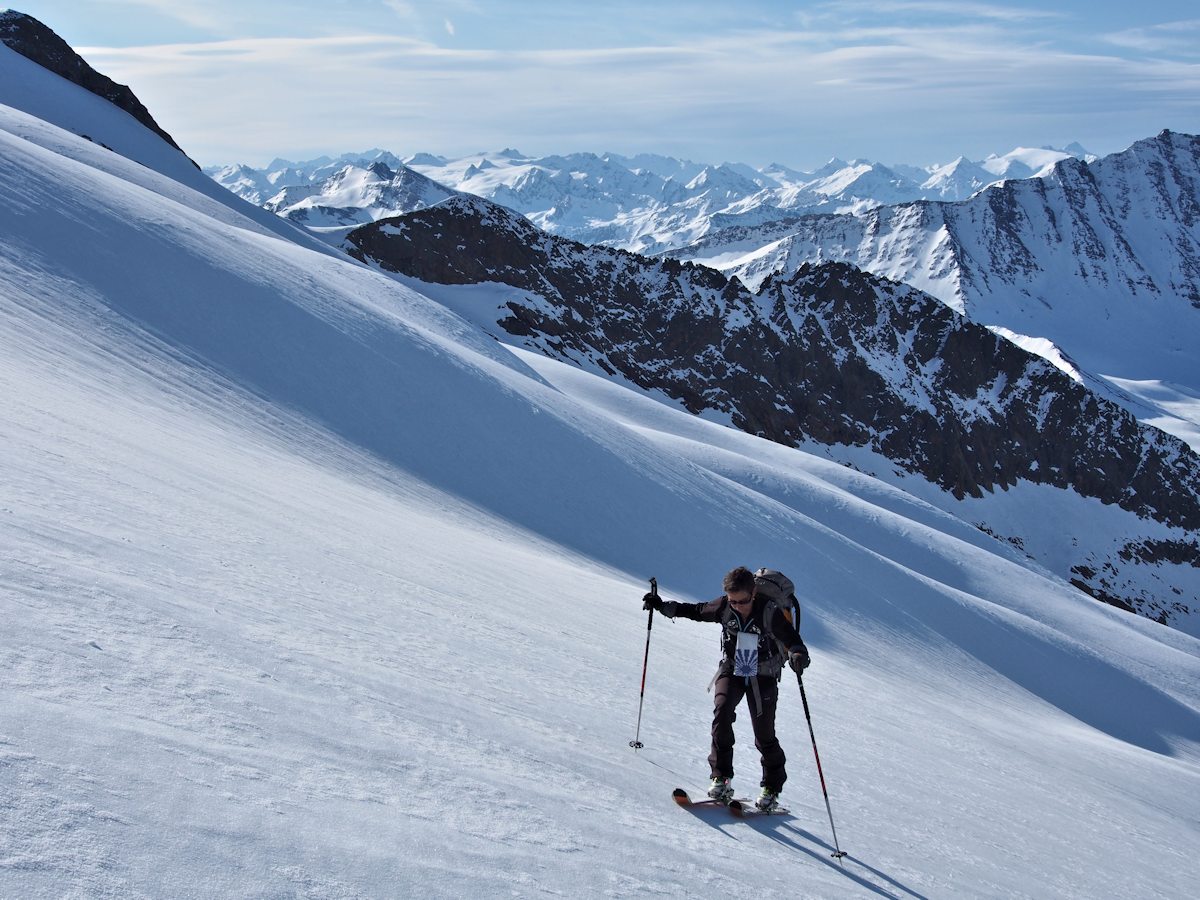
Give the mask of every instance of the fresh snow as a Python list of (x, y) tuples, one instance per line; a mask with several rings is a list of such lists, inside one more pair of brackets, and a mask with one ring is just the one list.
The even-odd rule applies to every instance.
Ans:
[(1058, 346), (1046, 339), (1022, 335), (1001, 326), (990, 326), (990, 330), (1029, 352), (1042, 357), (1076, 381), (1082, 383), (1084, 379), (1077, 366), (1073, 364)]
[[(97, 160), (93, 144), (0, 106), (0, 555), (0, 798), (0, 897), (500, 896), (1185, 897), (1195, 889), (1200, 828), (1200, 640), (1094, 603), (1001, 544), (911, 494), (830, 462), (692, 417), (588, 373), (501, 346), (452, 310), (376, 271), (262, 228), (259, 220), (169, 177)], [(792, 774), (784, 795), (793, 815), (750, 822), (676, 809), (668, 791), (704, 783), (714, 628), (659, 620), (652, 633), (640, 754), (631, 749), (647, 621), (638, 600), (653, 575), (669, 599), (706, 600), (735, 563), (776, 565), (797, 578), (814, 665), (805, 678), (845, 863), (836, 863), (796, 690), (785, 680), (778, 723)], [(757, 762), (743, 715), (735, 783), (751, 790)]]

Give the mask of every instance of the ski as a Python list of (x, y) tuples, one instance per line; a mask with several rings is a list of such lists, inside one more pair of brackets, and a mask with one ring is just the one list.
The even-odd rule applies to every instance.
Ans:
[(729, 801), (728, 808), (733, 815), (740, 818), (747, 818), (757, 816), (781, 815), (790, 814), (788, 809), (778, 805), (768, 810), (761, 810), (751, 800), (739, 799)]
[(685, 808), (696, 807), (726, 807), (735, 816), (739, 818), (747, 818), (764, 815), (781, 815), (790, 813), (786, 808), (779, 806), (767, 811), (759, 810), (754, 804), (752, 800), (741, 798), (735, 798), (725, 802), (709, 799), (694, 801), (684, 789), (676, 788), (673, 792), (673, 798), (677, 804)]

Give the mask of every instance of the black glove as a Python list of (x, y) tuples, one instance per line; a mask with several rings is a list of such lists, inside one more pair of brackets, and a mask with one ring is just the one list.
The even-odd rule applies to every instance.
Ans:
[(643, 599), (643, 610), (656, 610), (661, 612), (663, 603), (660, 597), (655, 593), (647, 593)]
[(789, 664), (793, 670), (799, 674), (810, 665), (811, 661), (809, 653), (805, 647), (801, 646), (792, 650), (789, 654)]

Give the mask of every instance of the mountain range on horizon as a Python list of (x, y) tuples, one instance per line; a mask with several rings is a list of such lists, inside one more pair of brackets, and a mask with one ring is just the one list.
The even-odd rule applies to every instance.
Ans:
[[(1200, 441), (1200, 361), (1185, 343), (1163, 355), (1156, 351), (1188, 331), (1186, 311), (1171, 312), (1173, 295), (1195, 284), (1200, 248), (1181, 207), (1143, 216), (1126, 234), (1113, 209), (1128, 204), (1125, 193), (1151, 192), (1135, 206), (1145, 211), (1154, 193), (1179, 189), (1137, 184), (1139, 175), (1093, 199), (1101, 213), (1064, 199), (1023, 229), (1001, 228), (1013, 249), (989, 236), (998, 232), (991, 206), (1004, 201), (1012, 217), (1030, 204), (1006, 200), (1015, 192), (1053, 185), (1095, 163), (1099, 173), (1121, 164), (1102, 162), (1074, 144), (1065, 150), (1017, 150), (976, 163), (964, 161), (907, 172), (915, 178), (897, 181), (898, 167), (834, 160), (812, 173), (799, 173), (777, 165), (758, 170), (735, 164), (712, 167), (648, 153), (635, 157), (587, 154), (531, 159), (512, 149), (451, 160), (425, 153), (400, 159), (382, 149), (299, 163), (278, 159), (262, 172), (239, 167), (206, 171), (237, 194), (336, 243), (354, 228), (442, 202), (458, 193), (484, 197), (523, 214), (543, 231), (585, 243), (694, 260), (736, 276), (755, 289), (767, 272), (787, 272), (803, 261), (840, 260), (921, 288), (1012, 339), (1081, 377), (1144, 420), (1192, 442)], [(1101, 234), (1083, 238), (1093, 250), (1066, 247), (1054, 224), (1065, 215), (1079, 223), (1095, 215)], [(1122, 298), (1149, 291), (1163, 311), (1147, 319)], [(960, 209), (990, 220), (967, 229), (957, 224)], [(1133, 159), (1144, 142), (1104, 160)], [(1110, 325), (1080, 330), (1088, 318)], [(1081, 277), (1057, 276), (1076, 268)], [(1131, 280), (1120, 273), (1145, 270)], [(1023, 262), (1014, 268), (1005, 254)]]
[(520, 212), (546, 232), (573, 239), (652, 255), (690, 244), (712, 231), (737, 224), (752, 225), (801, 214), (861, 212), (882, 205), (925, 199), (959, 200), (1004, 180), (1040, 176), (1065, 158), (1095, 159), (1076, 144), (1065, 150), (1019, 148), (975, 163), (960, 157), (951, 163), (924, 168), (834, 159), (813, 172), (800, 172), (775, 163), (758, 169), (742, 163), (703, 164), (650, 153), (633, 156), (586, 153), (530, 158), (511, 148), (454, 159), (421, 152), (403, 158), (381, 149), (297, 162), (277, 158), (260, 170), (245, 165), (209, 166), (203, 171), (239, 196), (308, 227), (334, 229), (412, 211), (444, 198), (449, 190), (481, 196)]
[[(948, 298), (840, 259), (806, 260), (751, 275), (551, 234), (516, 210), (377, 159), (345, 168), (329, 193), (355, 221), (309, 225), (240, 198), (200, 171), (126, 88), (89, 77), (70, 47), (38, 61), (50, 29), (22, 14), (0, 12), (0, 647), (0, 896), (264, 897), (719, 896), (1185, 898), (1200, 875), (1191, 848), (1200, 834), (1200, 453), (1115, 399), (1109, 372), (1086, 372), (1070, 348), (1104, 334), (1138, 366), (1155, 361), (1104, 323), (1127, 307), (1176, 324), (1180, 343), (1194, 342), (1187, 248), (1200, 221), (1193, 136), (1164, 133), (1101, 160), (1062, 159), (1040, 178), (1008, 181), (972, 197), (707, 228), (699, 242), (780, 225), (783, 242), (822, 220), (895, 260), (919, 259), (927, 216), (940, 216), (950, 244), (940, 260), (975, 292)], [(784, 815), (738, 821), (725, 808), (679, 810), (671, 789), (704, 790), (715, 630), (696, 623), (648, 623), (641, 599), (651, 576), (668, 600), (707, 601), (735, 564), (778, 566), (794, 579), (813, 665), (779, 683), (777, 729), (789, 759)], [(978, 319), (989, 288), (1038, 273), (1028, 308), (1054, 303), (1053, 285), (1101, 294), (1091, 335), (1086, 306), (1053, 342)], [(736, 784), (743, 793), (759, 779), (747, 716), (739, 719)], [(688, 179), (700, 197), (738, 174), (707, 172)], [(864, 243), (859, 221), (876, 221), (884, 243)]]

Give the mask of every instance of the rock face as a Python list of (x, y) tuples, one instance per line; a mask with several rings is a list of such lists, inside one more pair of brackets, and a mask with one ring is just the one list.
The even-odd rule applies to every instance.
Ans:
[[(1055, 345), (1084, 372), (1108, 379), (1108, 396), (1148, 421), (1159, 422), (1187, 440), (1200, 433), (1200, 252), (1200, 137), (1166, 132), (1097, 161), (1061, 160), (1043, 177), (1006, 182), (959, 203), (919, 202), (879, 208), (856, 216), (807, 216), (755, 227), (727, 229), (671, 255), (716, 267), (756, 289), (770, 277), (786, 276), (808, 263), (836, 260), (923, 289), (972, 320)], [(1160, 384), (1182, 395), (1187, 404), (1161, 396)], [(1182, 425), (1166, 424), (1177, 416)]]
[(52, 30), (33, 17), (13, 10), (2, 10), (0, 14), (0, 40), (11, 49), (49, 70), (112, 103), (129, 114), (176, 149), (182, 149), (155, 121), (147, 109), (127, 86), (118, 84), (94, 69)]
[[(521, 342), (552, 356), (619, 375), (644, 389), (661, 391), (691, 410), (723, 413), (739, 428), (791, 446), (811, 441), (836, 447), (868, 449), (962, 500), (1026, 482), (1069, 490), (1174, 530), (1189, 531), (1200, 527), (1200, 459), (1179, 440), (1147, 426), (1042, 359), (958, 314), (928, 294), (839, 263), (805, 265), (785, 276), (771, 276), (753, 293), (738, 280), (694, 264), (580, 244), (544, 234), (518, 214), (477, 198), (461, 196), (422, 211), (353, 230), (347, 242), (355, 256), (422, 281), (456, 285), (499, 283), (512, 287), (495, 325)], [(1098, 569), (1087, 584), (1095, 595), (1160, 618), (1161, 604), (1127, 586), (1107, 591)], [(1148, 544), (1144, 554), (1176, 553), (1186, 566), (1200, 563), (1196, 548), (1177, 541), (1169, 549)], [(1140, 551), (1128, 550), (1131, 565)]]

